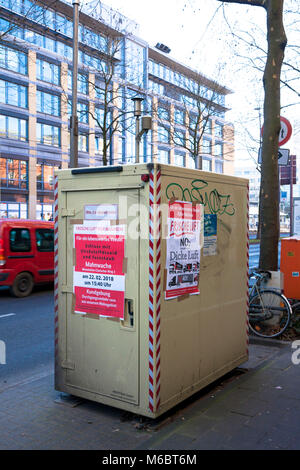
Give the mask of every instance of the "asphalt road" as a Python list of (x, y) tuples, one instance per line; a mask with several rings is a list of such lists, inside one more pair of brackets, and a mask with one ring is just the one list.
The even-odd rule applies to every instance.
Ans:
[(11, 297), (8, 290), (1, 288), (0, 293), (0, 340), (5, 342), (6, 350), (6, 364), (0, 364), (0, 392), (16, 384), (34, 377), (48, 375), (53, 370), (54, 336), (53, 291), (51, 287), (40, 287), (29, 297), (22, 299)]

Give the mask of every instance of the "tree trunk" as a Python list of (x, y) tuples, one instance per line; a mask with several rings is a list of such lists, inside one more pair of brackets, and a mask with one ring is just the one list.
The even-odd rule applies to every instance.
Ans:
[[(260, 200), (260, 219), (261, 233), (260, 256), (259, 265), (260, 269), (277, 271), (278, 265), (278, 246), (280, 226), (279, 213), (279, 186), (278, 163), (278, 140), (280, 129), (280, 81), (281, 69), (287, 40), (284, 29), (283, 22), (283, 6), (284, 0), (227, 0), (228, 3), (236, 3), (263, 7), (267, 13), (267, 35), (268, 49), (267, 60), (263, 80), (265, 93), (264, 106), (264, 129), (262, 147), (261, 183)], [(217, 0), (223, 2), (225, 0)]]
[(267, 30), (268, 52), (266, 65), (263, 80), (265, 93), (264, 106), (264, 127), (262, 147), (260, 210), (261, 236), (259, 268), (266, 270), (272, 270), (276, 271), (278, 267), (278, 245), (280, 228), (279, 211), (279, 189), (278, 154), (278, 140), (280, 129), (280, 76), (286, 42), (286, 37), (283, 24), (283, 0), (268, 0), (267, 5)]

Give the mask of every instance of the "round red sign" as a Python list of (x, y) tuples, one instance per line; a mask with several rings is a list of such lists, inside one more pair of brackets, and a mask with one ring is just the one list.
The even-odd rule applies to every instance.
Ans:
[[(278, 145), (281, 146), (285, 144), (290, 138), (292, 134), (292, 127), (289, 121), (285, 118), (281, 116), (280, 118), (281, 128), (279, 134), (279, 140)], [(262, 136), (263, 134), (263, 132), (264, 126), (262, 126), (261, 133)]]

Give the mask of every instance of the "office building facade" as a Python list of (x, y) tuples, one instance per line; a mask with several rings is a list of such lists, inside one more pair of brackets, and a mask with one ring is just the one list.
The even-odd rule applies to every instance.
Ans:
[[(135, 125), (132, 97), (143, 97), (143, 113), (152, 116), (152, 130), (143, 136), (140, 148), (140, 161), (155, 161), (177, 165), (230, 174), (234, 174), (234, 127), (225, 121), (225, 97), (231, 91), (171, 58), (169, 54), (149, 45), (133, 32), (128, 32), (128, 21), (120, 15), (116, 16), (109, 7), (98, 12), (91, 1), (89, 8), (81, 10), (79, 21), (79, 52), (78, 87), (79, 153), (78, 166), (97, 166), (105, 163), (113, 165), (135, 162)], [(53, 215), (53, 189), (55, 168), (68, 168), (70, 147), (70, 124), (72, 89), (72, 59), (73, 9), (69, 1), (0, 0), (0, 168), (1, 188), (0, 217), (51, 219)], [(119, 27), (127, 21), (126, 30)], [(198, 143), (192, 151), (193, 141)]]

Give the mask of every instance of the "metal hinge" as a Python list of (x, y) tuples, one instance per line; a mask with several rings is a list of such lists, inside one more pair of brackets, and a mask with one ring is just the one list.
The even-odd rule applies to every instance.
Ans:
[(75, 363), (68, 361), (62, 361), (61, 366), (61, 368), (71, 370), (75, 370)]
[(60, 211), (61, 218), (62, 217), (74, 217), (75, 215), (75, 209), (70, 209), (62, 208)]
[(64, 293), (73, 293), (73, 288), (69, 286), (65, 285), (62, 285), (61, 288), (61, 292)]

